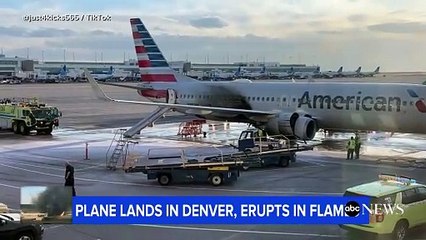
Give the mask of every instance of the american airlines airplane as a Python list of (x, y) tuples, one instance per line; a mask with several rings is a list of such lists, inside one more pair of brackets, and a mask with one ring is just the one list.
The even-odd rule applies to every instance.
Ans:
[(272, 135), (282, 134), (291, 137), (304, 140), (311, 140), (320, 128), (337, 131), (342, 130), (369, 130), (426, 134), (426, 103), (424, 99), (426, 95), (426, 86), (413, 84), (378, 83), (320, 82), (253, 82), (249, 80), (239, 80), (224, 82), (204, 82), (193, 79), (172, 70), (154, 40), (141, 20), (137, 18), (130, 19), (141, 78), (141, 85), (135, 86), (112, 84), (118, 86), (136, 89), (139, 94), (152, 101), (136, 101), (113, 99), (105, 94), (90, 75), (88, 79), (99, 98), (120, 103), (152, 105), (173, 110), (207, 119), (250, 123), (257, 127), (265, 130)]
[(379, 74), (380, 68), (380, 66), (379, 66), (372, 72), (360, 72), (360, 76), (363, 77), (372, 77), (377, 74)]
[(362, 67), (358, 67), (357, 70), (353, 71), (346, 71), (340, 72), (339, 76), (342, 77), (355, 77), (360, 76), (361, 68)]
[(337, 71), (332, 71), (322, 72), (322, 76), (324, 76), (326, 78), (332, 78), (337, 77), (342, 73), (343, 67), (342, 65)]

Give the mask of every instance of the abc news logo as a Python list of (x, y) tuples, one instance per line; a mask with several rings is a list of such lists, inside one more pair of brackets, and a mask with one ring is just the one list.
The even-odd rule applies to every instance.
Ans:
[(346, 215), (350, 217), (355, 217), (359, 215), (361, 211), (361, 207), (357, 202), (353, 201), (350, 201), (346, 203), (344, 210)]
[(400, 215), (404, 214), (404, 209), (401, 205), (397, 204), (373, 204), (369, 206), (366, 205), (360, 206), (360, 204), (355, 201), (350, 201), (345, 204), (344, 210), (345, 214), (350, 217), (356, 217), (360, 214), (368, 213), (369, 214), (378, 214), (380, 213)]

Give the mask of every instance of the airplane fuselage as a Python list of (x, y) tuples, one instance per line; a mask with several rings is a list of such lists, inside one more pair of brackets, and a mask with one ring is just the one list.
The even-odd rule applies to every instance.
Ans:
[[(317, 121), (318, 127), (326, 129), (345, 130), (373, 130), (393, 132), (420, 133), (426, 133), (426, 111), (423, 98), (426, 94), (426, 86), (410, 84), (344, 83), (326, 83), (312, 82), (308, 83), (224, 82), (211, 82), (203, 83), (194, 81), (175, 84), (167, 83), (162, 88), (161, 84), (155, 84), (155, 89), (173, 89), (176, 94), (176, 103), (182, 104), (224, 107), (280, 112), (285, 113), (301, 113), (310, 115)], [(216, 113), (211, 115), (202, 114), (208, 119), (232, 120), (232, 117), (227, 114)], [(244, 118), (235, 117), (235, 121), (244, 121)], [(150, 98), (154, 101), (164, 101), (164, 99)]]

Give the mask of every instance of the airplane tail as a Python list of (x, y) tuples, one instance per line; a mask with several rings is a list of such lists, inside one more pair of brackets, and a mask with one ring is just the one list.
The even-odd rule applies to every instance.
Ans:
[(374, 72), (375, 73), (379, 73), (380, 67), (379, 65)]
[(113, 74), (115, 69), (114, 70), (113, 66), (110, 66), (108, 73), (109, 74)]
[(170, 83), (182, 81), (195, 81), (195, 80), (184, 75), (176, 72), (171, 68), (158, 47), (154, 40), (145, 26), (139, 18), (131, 18), (130, 21), (138, 63), (139, 69), (140, 69), (141, 81), (145, 83)]
[(361, 66), (359, 67), (358, 68), (355, 72), (358, 73), (362, 72), (361, 71)]
[(336, 71), (339, 73), (341, 73), (343, 70), (343, 66), (342, 66)]
[(60, 71), (60, 75), (62, 76), (66, 75), (68, 70), (65, 64), (64, 64)]
[(240, 65), (234, 75), (237, 77), (241, 76), (241, 67)]

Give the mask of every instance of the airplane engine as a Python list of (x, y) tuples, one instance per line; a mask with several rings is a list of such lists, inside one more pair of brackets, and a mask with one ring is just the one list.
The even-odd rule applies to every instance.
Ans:
[(295, 136), (299, 139), (304, 140), (312, 140), (315, 136), (318, 130), (316, 122), (314, 119), (308, 116), (302, 116), (298, 113), (288, 114), (280, 114), (275, 118), (270, 120), (267, 124), (262, 127), (267, 131), (269, 135), (278, 135), (282, 134), (288, 137), (291, 136)]
[(312, 140), (315, 136), (317, 131), (318, 131), (315, 120), (309, 117), (298, 117), (296, 121), (294, 127), (294, 135), (303, 140)]

